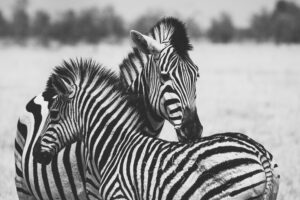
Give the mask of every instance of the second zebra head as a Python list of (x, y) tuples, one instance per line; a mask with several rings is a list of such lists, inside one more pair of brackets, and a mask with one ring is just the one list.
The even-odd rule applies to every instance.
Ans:
[[(131, 38), (135, 45), (144, 56), (146, 61), (140, 74), (137, 81), (133, 83), (132, 90), (139, 90), (138, 92), (144, 94), (146, 110), (153, 110), (147, 115), (154, 114), (153, 121), (163, 119), (168, 120), (175, 128), (179, 141), (186, 142), (192, 142), (201, 137), (203, 127), (198, 116), (196, 106), (196, 82), (199, 75), (198, 68), (189, 57), (188, 51), (192, 48), (189, 42), (184, 25), (179, 21), (173, 18), (167, 18), (160, 21), (157, 25), (153, 27), (150, 33), (151, 37), (140, 33), (136, 31), (131, 31)], [(146, 118), (152, 118), (148, 116)]]

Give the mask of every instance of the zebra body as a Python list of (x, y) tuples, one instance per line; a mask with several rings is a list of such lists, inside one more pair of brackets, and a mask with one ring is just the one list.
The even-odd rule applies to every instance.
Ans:
[[(60, 149), (74, 140), (79, 139), (83, 140), (86, 162), (86, 190), (90, 199), (155, 199), (159, 200), (168, 199), (202, 199), (276, 199), (278, 180), (278, 176), (275, 171), (277, 165), (273, 164), (272, 155), (261, 145), (243, 134), (231, 133), (218, 134), (200, 139), (196, 142), (188, 144), (184, 143), (169, 142), (143, 135), (143, 127), (144, 119), (141, 113), (115, 85), (117, 78), (111, 73), (96, 67), (91, 62), (88, 69), (82, 62), (70, 62), (57, 69), (51, 77), (47, 90), (54, 90), (55, 101), (49, 110), (57, 112), (59, 117), (50, 118), (47, 122), (42, 135), (34, 149), (34, 157), (40, 162), (47, 164)], [(83, 91), (89, 91), (91, 95), (82, 96)], [(70, 127), (71, 121), (75, 121), (78, 125)], [(89, 102), (82, 108), (82, 102)], [(98, 74), (92, 77), (87, 74)], [(76, 130), (85, 130), (80, 132)]]
[[(135, 135), (126, 141), (127, 144), (119, 148), (127, 150), (111, 158), (115, 163), (115, 168), (111, 168), (112, 164), (107, 162), (108, 171), (101, 171), (107, 167), (101, 167), (93, 170), (99, 170), (99, 174), (104, 174), (96, 179), (105, 180), (99, 183), (99, 192), (102, 199), (113, 199), (121, 197), (120, 199), (193, 199), (197, 200), (202, 199), (263, 199), (266, 189), (267, 179), (267, 175), (259, 158), (263, 155), (242, 136), (227, 134), (214, 135), (213, 137), (204, 138), (194, 145), (167, 143), (150, 138), (140, 137)], [(101, 162), (101, 153), (95, 155), (94, 165), (99, 167), (98, 162)], [(269, 175), (273, 179), (273, 174), (270, 170)]]
[[(16, 185), (19, 199), (78, 199), (85, 199), (84, 181), (83, 180), (85, 162), (83, 148), (81, 142), (75, 142), (65, 147), (51, 163), (51, 165), (45, 166), (41, 165), (34, 160), (32, 156), (33, 147), (38, 139), (49, 114), (48, 109), (51, 99), (44, 94), (36, 97), (27, 104), (25, 113), (20, 117), (16, 139), (15, 151), (16, 175)], [(145, 113), (146, 123), (143, 124), (144, 134), (152, 135), (157, 137), (162, 127), (164, 120), (169, 118), (164, 116), (159, 116), (158, 111), (154, 109), (150, 106), (150, 100), (140, 92), (142, 87), (149, 87), (149, 82), (138, 83), (142, 80), (140, 75), (142, 71), (147, 70), (147, 64), (151, 58), (151, 55), (147, 55), (138, 49), (134, 49), (123, 62), (120, 66), (120, 77), (127, 81), (123, 82), (125, 88), (131, 88), (129, 92), (133, 97), (137, 94), (138, 98), (142, 98), (141, 108)], [(160, 38), (166, 38), (162, 35), (165, 34), (163, 30), (162, 23), (168, 24), (169, 29), (176, 27), (165, 20), (156, 25), (151, 32), (152, 37), (161, 42)], [(178, 39), (186, 37), (185, 30)], [(179, 26), (179, 30), (185, 28)], [(169, 19), (170, 22), (175, 19)], [(185, 41), (187, 46), (188, 41)], [(201, 137), (201, 134), (196, 136)], [(158, 31), (161, 35), (157, 34)]]

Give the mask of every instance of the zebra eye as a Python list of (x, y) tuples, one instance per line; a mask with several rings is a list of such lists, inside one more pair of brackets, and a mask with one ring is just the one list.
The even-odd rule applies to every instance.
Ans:
[(58, 110), (54, 109), (56, 110), (51, 110), (50, 113), (50, 119), (53, 121), (58, 121), (60, 116), (59, 114), (59, 110)]
[(198, 74), (197, 72), (197, 78), (201, 77), (200, 76), (199, 72)]

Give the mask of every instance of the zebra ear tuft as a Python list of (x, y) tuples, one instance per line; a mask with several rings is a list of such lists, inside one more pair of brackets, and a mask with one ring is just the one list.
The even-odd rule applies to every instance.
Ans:
[(75, 87), (70, 83), (59, 77), (54, 76), (52, 80), (52, 82), (53, 86), (56, 91), (58, 95), (61, 95), (69, 99), (73, 97), (75, 92)]
[(154, 39), (148, 36), (144, 35), (137, 31), (133, 30), (130, 31), (131, 38), (134, 43), (137, 47), (137, 48), (146, 54), (157, 54), (161, 52), (161, 51), (165, 46)]

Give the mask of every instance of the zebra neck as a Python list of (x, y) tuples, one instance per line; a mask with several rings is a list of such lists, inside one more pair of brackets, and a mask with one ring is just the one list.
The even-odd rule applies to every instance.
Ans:
[(160, 116), (151, 105), (149, 94), (149, 90), (147, 81), (145, 77), (143, 75), (145, 74), (142, 72), (139, 83), (140, 83), (139, 87), (138, 88), (138, 93), (143, 100), (143, 105), (144, 107), (142, 111), (143, 111), (146, 123), (145, 124), (144, 130), (147, 135), (150, 135), (155, 137), (159, 135), (161, 131), (164, 124), (165, 119)]
[[(147, 135), (150, 135), (155, 137), (159, 135), (163, 127), (165, 121), (162, 117), (158, 116), (156, 112), (150, 107), (149, 102), (145, 103), (146, 107), (145, 112), (145, 121), (146, 121), (144, 129), (143, 129)], [(147, 101), (146, 99), (145, 101)]]
[[(122, 82), (124, 88), (128, 89), (134, 84), (133, 82), (137, 81), (138, 77), (141, 73), (142, 71), (145, 67), (147, 63), (149, 58), (144, 54), (140, 52), (137, 48), (133, 48), (132, 52), (129, 53), (127, 57), (123, 60), (121, 64), (119, 65), (121, 82)], [(134, 89), (138, 89), (136, 88), (131, 88)], [(135, 92), (135, 90), (131, 91), (134, 92)]]
[[(117, 95), (114, 97), (99, 97), (99, 100), (90, 112), (86, 118), (89, 119), (90, 117), (90, 122), (84, 135), (83, 141), (89, 155), (91, 160), (94, 162), (100, 173), (108, 163), (109, 157), (116, 155), (124, 146), (132, 140), (132, 138), (140, 136), (140, 130), (144, 122), (143, 118), (137, 110), (128, 102), (126, 98), (122, 98)], [(116, 150), (111, 153), (111, 149)], [(112, 96), (110, 93), (106, 96)], [(116, 149), (112, 147), (117, 146)]]
[(142, 113), (145, 120), (145, 126), (143, 130), (146, 135), (156, 136), (160, 133), (164, 123), (164, 119), (157, 114), (155, 110), (151, 106), (149, 101), (148, 90), (149, 85), (148, 84), (150, 80), (147, 79), (147, 74), (145, 78), (145, 71), (149, 58), (149, 57), (142, 53), (135, 47), (132, 52), (128, 54), (128, 55), (119, 66), (120, 70), (120, 77), (122, 81), (123, 86), (128, 93), (133, 96), (138, 96), (138, 99), (142, 99), (142, 103), (139, 104), (139, 108), (141, 113)]

